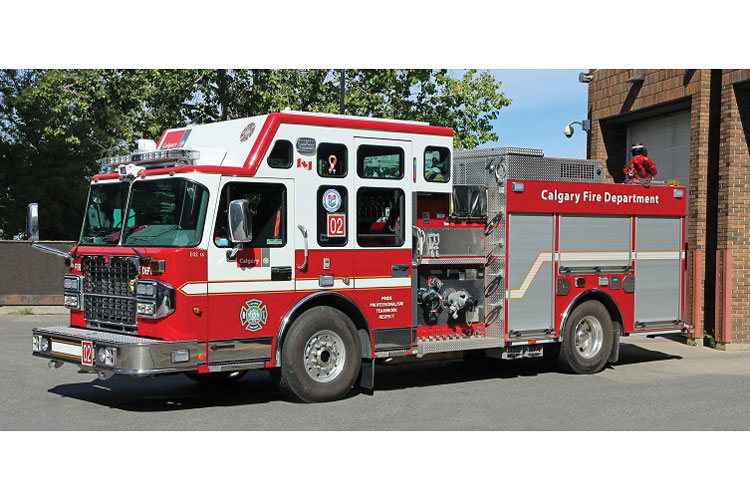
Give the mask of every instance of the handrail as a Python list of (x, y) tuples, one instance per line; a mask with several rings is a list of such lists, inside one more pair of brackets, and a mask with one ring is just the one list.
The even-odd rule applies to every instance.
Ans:
[(422, 261), (423, 253), (424, 235), (424, 231), (416, 225), (413, 225), (413, 227), (416, 231), (417, 235), (417, 257), (416, 262), (412, 262), (412, 267), (416, 267), (420, 265)]
[(308, 234), (306, 228), (301, 225), (297, 225), (298, 228), (302, 234), (304, 238), (304, 262), (300, 265), (296, 268), (301, 271), (305, 271), (307, 267), (308, 261)]

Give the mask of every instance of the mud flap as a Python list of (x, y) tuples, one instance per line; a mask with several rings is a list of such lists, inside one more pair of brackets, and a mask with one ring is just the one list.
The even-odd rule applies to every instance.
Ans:
[(619, 359), (620, 337), (620, 326), (618, 322), (613, 322), (613, 331), (614, 335), (612, 349), (608, 359), (608, 363), (612, 364), (616, 363)]
[(363, 359), (361, 365), (361, 370), (359, 378), (359, 386), (362, 390), (368, 394), (372, 395), (374, 387), (375, 365), (375, 359)]

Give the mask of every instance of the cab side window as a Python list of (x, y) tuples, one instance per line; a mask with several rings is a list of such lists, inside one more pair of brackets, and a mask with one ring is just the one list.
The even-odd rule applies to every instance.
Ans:
[(273, 248), (285, 246), (287, 237), (286, 230), (286, 187), (282, 184), (233, 182), (225, 184), (221, 194), (213, 237), (215, 246), (224, 247), (229, 247), (233, 246), (229, 238), (228, 221), (228, 208), (229, 202), (240, 199), (248, 199), (252, 221), (252, 242), (243, 246), (258, 248)]
[(348, 159), (347, 148), (344, 144), (326, 143), (319, 143), (317, 150), (317, 167), (318, 175), (322, 177), (345, 177), (348, 172)]
[(399, 179), (403, 178), (404, 172), (404, 151), (401, 147), (376, 145), (360, 145), (357, 150), (357, 169), (359, 177), (370, 178), (393, 179)]
[(424, 157), (424, 164), (423, 171), (425, 180), (429, 182), (448, 182), (450, 178), (451, 167), (450, 162), (450, 150), (445, 147), (429, 146), (425, 148)]
[(364, 187), (357, 191), (357, 243), (363, 247), (401, 247), (404, 243), (404, 217), (405, 211), (404, 193), (401, 189), (393, 188), (374, 188)]
[(345, 246), (348, 241), (347, 225), (348, 193), (346, 187), (335, 185), (323, 185), (318, 188), (317, 195), (317, 241), (320, 246), (328, 247), (339, 246)]
[(290, 168), (293, 163), (293, 147), (291, 142), (287, 140), (277, 140), (274, 145), (268, 157), (268, 163), (271, 168)]

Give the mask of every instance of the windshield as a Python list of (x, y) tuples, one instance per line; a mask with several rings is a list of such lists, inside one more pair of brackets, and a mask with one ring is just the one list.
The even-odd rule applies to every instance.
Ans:
[[(122, 244), (134, 246), (165, 246), (188, 247), (196, 246), (200, 242), (208, 200), (208, 192), (206, 188), (186, 179), (172, 178), (152, 181), (137, 181), (133, 182), (127, 207), (127, 217), (124, 224), (122, 218), (128, 187), (128, 183), (92, 186), (87, 215), (81, 239), (81, 244), (94, 244), (117, 245), (122, 231)], [(117, 189), (118, 195), (113, 194)]]
[(118, 245), (122, 224), (122, 215), (125, 209), (129, 185), (123, 181), (119, 183), (92, 185), (90, 193), (80, 240), (80, 244), (97, 245)]
[(208, 192), (206, 188), (188, 180), (174, 179), (135, 182), (131, 190), (128, 219), (124, 230), (123, 245), (146, 246), (178, 246), (185, 247), (198, 245), (201, 238), (208, 199)]

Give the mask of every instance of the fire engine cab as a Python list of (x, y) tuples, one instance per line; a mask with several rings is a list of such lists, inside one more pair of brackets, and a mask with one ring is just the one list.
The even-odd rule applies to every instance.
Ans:
[(50, 367), (71, 363), (105, 378), (113, 374), (146, 376), (183, 372), (195, 380), (232, 380), (252, 369), (270, 369), (286, 393), (306, 402), (339, 399), (355, 385), (373, 389), (376, 361), (466, 350), (504, 359), (543, 356), (557, 358), (562, 368), (575, 373), (592, 373), (617, 360), (620, 336), (684, 332), (684, 294), (685, 188), (656, 182), (604, 183), (604, 166), (596, 161), (550, 158), (533, 149), (499, 148), (453, 151), (453, 130), (425, 123), (286, 111), (248, 118), (166, 130), (158, 142), (140, 140), (138, 152), (101, 160), (102, 172), (92, 179), (80, 239), (65, 260), (70, 270), (64, 281), (65, 304), (70, 310), (69, 325), (33, 329), (33, 355), (49, 359)]

